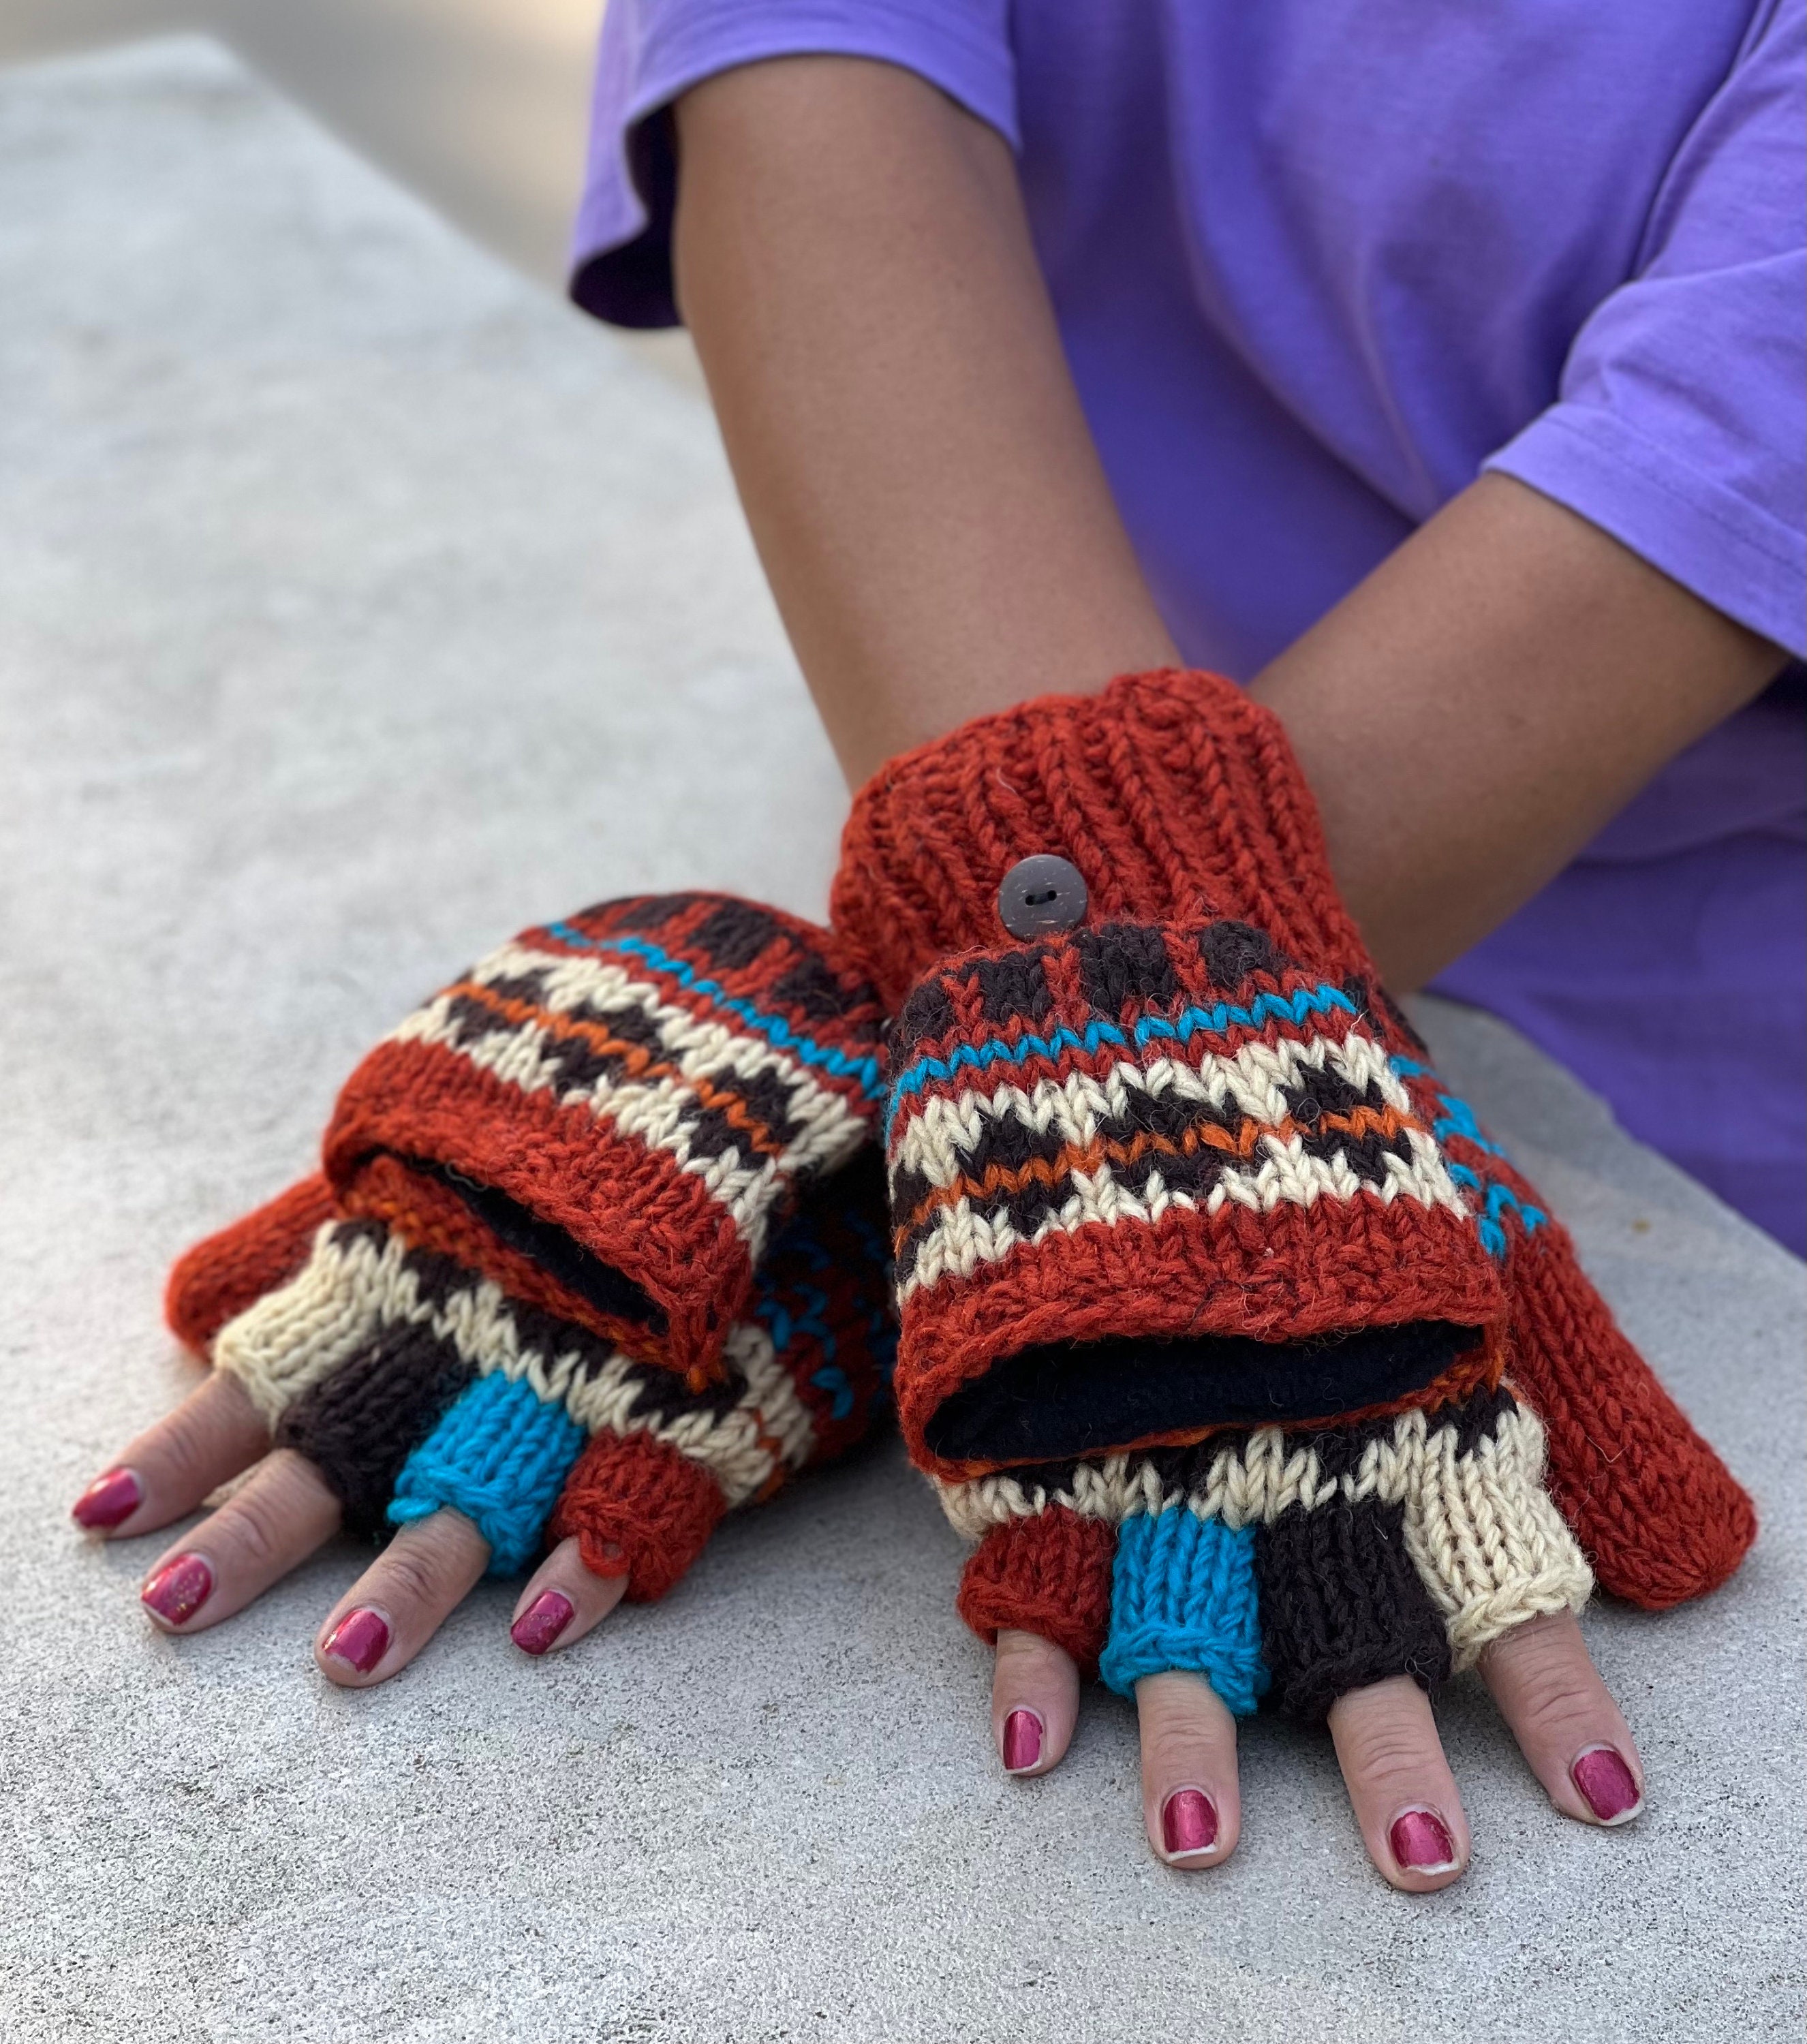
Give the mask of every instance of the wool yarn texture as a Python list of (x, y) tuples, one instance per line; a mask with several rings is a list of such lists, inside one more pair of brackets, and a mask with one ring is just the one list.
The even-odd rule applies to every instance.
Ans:
[[(953, 1500), (974, 1484), (1052, 1466), (1090, 1468), (1244, 1436), (1336, 1460), (1344, 1443), (1504, 1398), (1518, 1419), (1458, 1456), (1466, 1512), (1445, 1512), (1451, 1555), (1487, 1555), (1501, 1582), (1449, 1605), (1449, 1570), (1403, 1565), (1386, 1512), (1432, 1523), (1402, 1493), (1355, 1516), (1320, 1513), (1251, 1532), (1206, 1511), (1092, 1511), (1058, 1482), (1034, 1512), (955, 1519), (978, 1540), (959, 1593), (962, 1612), (986, 1637), (1007, 1624), (1042, 1632), (1121, 1681), (1166, 1652), (1210, 1675), (1241, 1708), (1271, 1681), (1287, 1708), (1318, 1712), (1329, 1684), (1375, 1666), (1432, 1680), (1477, 1650), (1480, 1634), (1586, 1596), (1588, 1552), (1614, 1592), (1655, 1605), (1707, 1590), (1735, 1568), (1755, 1531), (1747, 1500), (1618, 1331), (1561, 1231), (1430, 1064), (1379, 978), (1332, 882), (1315, 805), (1278, 720), (1218, 677), (1175, 671), (1121, 678), (1095, 697), (1043, 699), (975, 722), (889, 763), (855, 798), (832, 894), (832, 922), (890, 1012), (884, 1137), (902, 1331), (896, 1393), (910, 1453)], [(1004, 921), (1012, 886), (1051, 866), (1068, 920), (1024, 938)], [(1192, 1586), (1237, 1623), (1182, 1622)]]
[(390, 1224), (408, 1240), (484, 1270), (516, 1300), (536, 1305), (644, 1361), (678, 1371), (694, 1390), (726, 1378), (729, 1330), (744, 1318), (764, 1250), (809, 1189), (847, 1165), (867, 1142), (881, 1109), (880, 1014), (871, 993), (829, 932), (737, 897), (700, 893), (617, 900), (521, 933), (426, 1001), (364, 1060), (342, 1090), (324, 1145), (324, 1170), (344, 1213)]
[(1344, 1691), (1404, 1674), (1428, 1689), (1474, 1662), (1486, 1646), (1532, 1617), (1585, 1604), (1594, 1581), (1585, 1557), (1544, 1487), (1543, 1424), (1498, 1381), (1438, 1405), (1299, 1433), (1278, 1427), (1228, 1431), (1198, 1444), (1006, 1472), (944, 1487), (944, 1508), (967, 1537), (1007, 1553), (1007, 1536), (1054, 1523), (1050, 1545), (1087, 1526), (1109, 1554), (1110, 1593), (1083, 1646), (1109, 1685), (1128, 1695), (1141, 1676), (1179, 1667), (1204, 1676), (1235, 1712), (1247, 1715), (1267, 1693), (1288, 1714), (1317, 1720)]
[(171, 1327), (241, 1382), (279, 1444), (305, 1454), (339, 1499), (351, 1529), (376, 1534), (451, 1507), (471, 1520), (490, 1548), (490, 1573), (514, 1574), (531, 1564), (545, 1535), (578, 1537), (586, 1566), (626, 1578), (629, 1598), (659, 1597), (682, 1577), (727, 1511), (769, 1496), (798, 1471), (844, 1452), (884, 1414), (894, 1345), (879, 1175), (870, 1163), (813, 1190), (762, 1261), (745, 1316), (729, 1330), (717, 1375), (699, 1392), (673, 1371), (630, 1356), (584, 1327), (511, 1296), (493, 1278), (378, 1221), (333, 1213), (308, 1227), (331, 1189), (315, 1178), (188, 1253), (172, 1275), (167, 1301)]

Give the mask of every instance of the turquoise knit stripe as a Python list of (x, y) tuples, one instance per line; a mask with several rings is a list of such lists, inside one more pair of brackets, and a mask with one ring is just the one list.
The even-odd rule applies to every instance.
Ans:
[(1101, 1677), (1111, 1689), (1127, 1696), (1142, 1676), (1178, 1669), (1201, 1674), (1236, 1716), (1251, 1715), (1271, 1680), (1262, 1657), (1255, 1566), (1255, 1527), (1233, 1529), (1177, 1504), (1158, 1514), (1132, 1516), (1119, 1527), (1114, 1566), (1110, 1631), (1100, 1665)]
[(542, 1528), (586, 1436), (561, 1404), (542, 1403), (529, 1382), (496, 1371), (477, 1377), (448, 1408), (427, 1439), (411, 1453), (400, 1474), (386, 1515), (392, 1524), (404, 1525), (448, 1505), (471, 1519), (492, 1550), (488, 1573), (507, 1576), (523, 1571), (539, 1551)]

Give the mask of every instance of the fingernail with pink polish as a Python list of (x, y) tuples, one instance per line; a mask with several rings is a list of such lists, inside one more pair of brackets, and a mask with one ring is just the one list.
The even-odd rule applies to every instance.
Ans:
[(1451, 1834), (1440, 1819), (1428, 1809), (1412, 1809), (1403, 1813), (1394, 1821), (1388, 1836), (1396, 1862), (1402, 1869), (1424, 1873), (1447, 1871), (1456, 1865), (1456, 1856)]
[(324, 1642), (322, 1650), (327, 1656), (344, 1660), (359, 1673), (369, 1673), (381, 1659), (389, 1646), (390, 1635), (387, 1623), (375, 1611), (360, 1608), (353, 1610), (343, 1617)]
[(1005, 1721), (1002, 1742), (1002, 1759), (1007, 1773), (1021, 1773), (1032, 1769), (1040, 1762), (1044, 1738), (1044, 1724), (1037, 1714), (1024, 1708), (1011, 1711)]
[(1212, 1803), (1200, 1789), (1188, 1788), (1178, 1790), (1170, 1795), (1162, 1809), (1162, 1828), (1164, 1848), (1170, 1858), (1206, 1852), (1214, 1845), (1217, 1834), (1217, 1817)]
[(115, 1467), (91, 1481), (72, 1507), (72, 1516), (78, 1524), (86, 1530), (110, 1530), (121, 1523), (140, 1507), (143, 1496), (137, 1478), (130, 1470)]
[(1582, 1752), (1571, 1768), (1571, 1779), (1597, 1820), (1605, 1826), (1628, 1821), (1641, 1808), (1642, 1796), (1635, 1777), (1624, 1758), (1610, 1746), (1600, 1746)]
[(214, 1586), (210, 1566), (198, 1555), (184, 1554), (175, 1558), (156, 1570), (140, 1591), (141, 1601), (167, 1623), (177, 1627), (186, 1622), (204, 1604)]
[(517, 1646), (529, 1655), (541, 1656), (552, 1647), (575, 1616), (575, 1608), (571, 1601), (558, 1592), (549, 1590), (542, 1593), (513, 1624), (509, 1635)]

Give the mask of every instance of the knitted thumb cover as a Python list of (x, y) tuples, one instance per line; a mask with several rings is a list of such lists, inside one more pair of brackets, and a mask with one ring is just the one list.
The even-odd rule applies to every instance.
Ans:
[(1753, 1502), (1671, 1398), (1579, 1266), (1571, 1238), (1463, 1101), (1428, 1066), (1424, 1046), (1413, 1038), (1413, 1055), (1393, 1062), (1444, 1145), (1451, 1173), (1474, 1208), (1481, 1241), (1504, 1269), (1510, 1312), (1507, 1368), (1517, 1390), (1540, 1415), (1548, 1435), (1551, 1492), (1609, 1593), (1649, 1609), (1663, 1608), (1713, 1590), (1736, 1570), (1756, 1536)]
[(694, 1393), (667, 1370), (609, 1349), (588, 1331), (506, 1296), (494, 1281), (440, 1252), (413, 1247), (382, 1224), (339, 1215), (321, 1179), (309, 1180), (186, 1254), (172, 1273), (167, 1301), (171, 1327), (240, 1379), (271, 1426), (273, 1441), (307, 1455), (340, 1500), (352, 1530), (376, 1532), (451, 1506), (470, 1518), (491, 1547), (491, 1573), (511, 1573), (530, 1564), (556, 1500), (556, 1538), (575, 1533), (598, 1573), (628, 1574), (630, 1597), (657, 1597), (681, 1577), (728, 1508), (770, 1494), (797, 1470), (837, 1455), (865, 1435), (886, 1407), (892, 1342), (877, 1170), (858, 1166), (811, 1199), (779, 1238), (759, 1274), (750, 1314), (729, 1331), (719, 1381)]
[(757, 1274), (751, 1314), (731, 1332), (726, 1350), (727, 1382), (718, 1391), (644, 1405), (640, 1413), (595, 1431), (569, 1476), (547, 1531), (552, 1541), (576, 1535), (586, 1566), (599, 1576), (625, 1575), (630, 1601), (660, 1598), (686, 1572), (725, 1513), (745, 1503), (764, 1502), (795, 1472), (834, 1458), (865, 1437), (887, 1406), (895, 1348), (884, 1224), (882, 1174), (875, 1159), (857, 1164), (817, 1193), (782, 1235)]
[(344, 1213), (395, 1226), (413, 1247), (436, 1249), (485, 1272), (508, 1292), (645, 1361), (677, 1370), (695, 1389), (722, 1379), (727, 1330), (744, 1312), (759, 1259), (809, 1185), (846, 1163), (871, 1135), (880, 1097), (878, 1007), (836, 939), (800, 920), (729, 897), (697, 894), (617, 901), (525, 933), (486, 958), (410, 1017), (363, 1062), (343, 1090), (325, 1142), (325, 1169)]

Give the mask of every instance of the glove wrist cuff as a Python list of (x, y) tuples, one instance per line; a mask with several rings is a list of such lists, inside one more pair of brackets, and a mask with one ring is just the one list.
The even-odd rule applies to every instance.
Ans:
[(1201, 672), (1163, 670), (1120, 678), (1094, 697), (1046, 697), (986, 717), (888, 763), (855, 797), (832, 897), (832, 922), (856, 943), (871, 979), (893, 1007), (936, 960), (1011, 941), (1000, 914), (999, 891), (1012, 869), (1032, 855), (1053, 855), (1075, 868), (1086, 890), (1086, 923), (1251, 920), (1285, 951), (1316, 966), (1359, 955), (1359, 940), (1332, 887), (1317, 808), (1278, 719), (1224, 678)]

